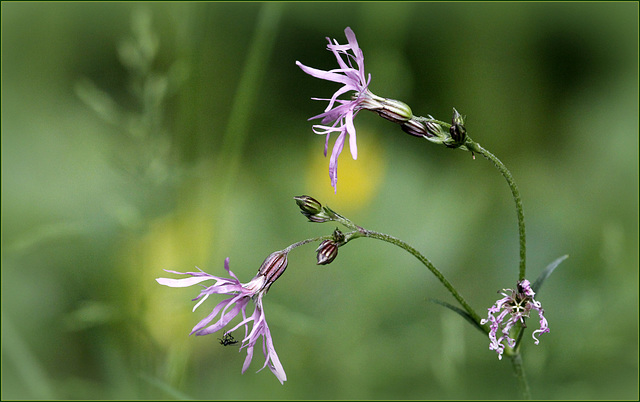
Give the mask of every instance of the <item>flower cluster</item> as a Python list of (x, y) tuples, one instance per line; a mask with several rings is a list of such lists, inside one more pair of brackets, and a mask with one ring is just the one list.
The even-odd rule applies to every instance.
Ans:
[[(532, 336), (537, 346), (539, 341), (536, 335), (550, 332), (546, 318), (540, 302), (534, 299), (535, 294), (530, 285), (529, 281), (525, 279), (519, 282), (515, 290), (509, 289), (503, 289), (502, 294), (504, 297), (496, 302), (493, 306), (488, 309), (488, 318), (480, 321), (482, 325), (490, 322), (490, 334), (489, 332), (490, 344), (489, 349), (497, 351), (499, 359), (501, 359), (505, 348), (504, 341), (512, 348), (515, 347), (516, 340), (509, 336), (510, 331), (517, 322), (521, 323), (523, 327), (526, 327), (525, 319), (529, 317), (531, 310), (537, 310), (540, 320), (540, 329), (533, 331)], [(499, 330), (501, 335), (497, 338)]]
[[(511, 336), (513, 328), (524, 328), (532, 310), (538, 311), (540, 327), (532, 333), (535, 344), (539, 344), (538, 336), (550, 331), (541, 303), (534, 299), (535, 293), (527, 279), (519, 281), (514, 289), (503, 289), (499, 300), (489, 308), (487, 318), (481, 320), (456, 290), (424, 256), (400, 239), (360, 227), (310, 196), (302, 195), (294, 198), (302, 214), (312, 223), (337, 222), (350, 230), (343, 234), (337, 227), (333, 234), (299, 241), (282, 250), (270, 254), (263, 262), (254, 278), (243, 284), (229, 268), (229, 259), (225, 259), (225, 268), (231, 278), (214, 276), (202, 271), (185, 273), (169, 270), (164, 271), (174, 274), (188, 276), (180, 279), (160, 278), (156, 279), (159, 284), (171, 287), (186, 287), (199, 284), (203, 288), (195, 300), (194, 312), (209, 296), (216, 294), (230, 296), (217, 304), (208, 315), (195, 325), (190, 334), (201, 336), (215, 333), (229, 326), (218, 339), (223, 346), (230, 346), (240, 342), (240, 350), (247, 348), (242, 373), (246, 371), (251, 363), (255, 346), (261, 338), (265, 362), (260, 371), (268, 367), (282, 384), (288, 379), (275, 350), (263, 307), (263, 299), (271, 286), (287, 269), (289, 251), (305, 244), (321, 241), (316, 250), (317, 265), (329, 265), (337, 258), (339, 248), (358, 237), (367, 237), (382, 240), (402, 248), (416, 257), (433, 273), (461, 304), (464, 310), (443, 302), (437, 302), (467, 318), (484, 331), (488, 323), (489, 349), (495, 351), (501, 360), (506, 349), (509, 355), (521, 340)], [(347, 44), (339, 44), (337, 40), (328, 38), (327, 49), (332, 52), (338, 62), (338, 68), (326, 71), (313, 68), (296, 61), (297, 65), (306, 73), (314, 77), (338, 83), (342, 85), (329, 99), (311, 98), (329, 102), (324, 112), (309, 119), (321, 119), (320, 124), (313, 125), (313, 133), (326, 135), (324, 153), (326, 157), (331, 134), (337, 133), (330, 159), (329, 170), (331, 184), (337, 193), (337, 161), (348, 135), (350, 149), (353, 159), (357, 159), (356, 129), (353, 120), (360, 110), (369, 110), (398, 125), (406, 133), (451, 148), (480, 153), (495, 164), (507, 180), (515, 200), (519, 220), (521, 247), (521, 276), (524, 276), (525, 259), (524, 222), (519, 194), (509, 172), (497, 158), (469, 138), (465, 125), (465, 118), (454, 108), (451, 124), (428, 117), (414, 116), (409, 106), (400, 101), (377, 96), (369, 90), (372, 75), (366, 75), (364, 69), (364, 57), (353, 32), (348, 26), (345, 30)], [(565, 256), (548, 267), (537, 282), (536, 289), (561, 261)], [(231, 332), (244, 327), (244, 339), (236, 341)], [(251, 301), (255, 307), (249, 317), (246, 311)], [(209, 280), (216, 281), (213, 285), (205, 286), (200, 283)], [(351, 92), (351, 99), (338, 99), (344, 94)]]
[[(195, 285), (207, 280), (216, 280), (215, 284), (204, 288), (194, 300), (199, 302), (194, 306), (193, 311), (205, 301), (210, 295), (221, 294), (233, 296), (218, 303), (210, 314), (200, 321), (192, 330), (190, 334), (205, 335), (214, 333), (224, 328), (241, 312), (243, 320), (230, 329), (224, 332), (223, 339), (230, 333), (243, 326), (245, 330), (245, 336), (239, 349), (246, 348), (247, 354), (242, 370), (242, 374), (247, 370), (252, 360), (254, 348), (260, 337), (263, 337), (262, 348), (265, 359), (265, 363), (259, 371), (268, 366), (282, 384), (287, 379), (286, 375), (275, 350), (263, 307), (263, 297), (273, 282), (283, 273), (287, 266), (287, 253), (280, 251), (272, 254), (266, 258), (255, 277), (247, 283), (241, 283), (229, 267), (229, 259), (225, 259), (225, 268), (232, 278), (225, 278), (211, 275), (202, 271), (185, 273), (169, 270), (164, 271), (180, 275), (187, 275), (191, 277), (179, 279), (160, 278), (156, 279), (159, 284), (174, 287), (185, 287)], [(252, 316), (247, 317), (246, 309), (252, 299), (255, 306)], [(219, 313), (220, 317), (214, 324), (208, 325)], [(248, 325), (253, 322), (251, 332)]]

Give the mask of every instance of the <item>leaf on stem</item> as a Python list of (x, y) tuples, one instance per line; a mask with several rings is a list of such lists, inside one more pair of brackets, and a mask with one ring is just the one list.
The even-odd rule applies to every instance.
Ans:
[(532, 286), (532, 290), (537, 294), (541, 287), (544, 282), (551, 274), (557, 267), (561, 262), (568, 258), (568, 254), (560, 257), (548, 265), (545, 269), (536, 280)]
[(470, 314), (460, 308), (454, 306), (449, 303), (435, 299), (428, 299), (432, 302), (438, 304), (447, 308), (453, 311), (461, 316), (465, 319), (484, 334), (485, 332), (481, 325), (474, 320)]

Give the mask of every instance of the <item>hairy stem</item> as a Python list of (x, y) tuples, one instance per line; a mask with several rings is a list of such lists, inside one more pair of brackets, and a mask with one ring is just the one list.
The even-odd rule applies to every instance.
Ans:
[(360, 228), (360, 232), (366, 237), (382, 240), (400, 247), (408, 252), (415, 257), (430, 270), (453, 296), (477, 324), (481, 328), (488, 334), (488, 329), (484, 326), (480, 324), (481, 319), (466, 301), (437, 268), (423, 255), (414, 248), (405, 242), (392, 236), (385, 234)]
[(525, 224), (522, 200), (517, 186), (510, 171), (506, 167), (497, 157), (477, 143), (468, 141), (466, 145), (470, 151), (479, 153), (491, 161), (500, 172), (506, 180), (510, 188), (515, 203), (518, 222), (519, 232), (520, 257), (519, 274), (519, 281), (525, 279), (526, 273), (526, 243)]
[(289, 252), (293, 249), (298, 247), (312, 242), (316, 242), (320, 241), (333, 239), (333, 235), (327, 235), (323, 236), (320, 236), (303, 240), (290, 245), (290, 246), (286, 247), (283, 251), (288, 253)]

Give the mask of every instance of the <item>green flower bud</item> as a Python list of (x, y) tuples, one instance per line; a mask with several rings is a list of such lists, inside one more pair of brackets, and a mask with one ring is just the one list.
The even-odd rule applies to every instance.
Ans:
[(454, 107), (453, 110), (453, 114), (452, 121), (452, 125), (464, 125), (464, 119)]
[(382, 102), (382, 108), (376, 111), (380, 116), (395, 123), (403, 123), (411, 120), (413, 116), (411, 108), (403, 102), (397, 100), (385, 98)]
[(401, 123), (409, 121), (413, 116), (411, 108), (406, 103), (392, 99), (380, 97), (370, 92), (366, 92), (361, 94), (356, 93), (356, 97), (363, 96), (360, 100), (360, 108), (375, 112), (382, 117), (395, 123)]
[(436, 123), (432, 121), (427, 121), (425, 125), (427, 130), (428, 135), (426, 136), (431, 137), (443, 138), (445, 136), (445, 132), (440, 124)]
[(325, 222), (331, 220), (331, 219), (324, 211), (320, 202), (313, 198), (309, 196), (304, 195), (294, 197), (297, 204), (301, 210), (301, 213), (307, 217), (310, 221), (320, 223)]
[(342, 245), (345, 241), (345, 235), (337, 228), (336, 228), (333, 233), (333, 237), (334, 241), (340, 245)]
[(454, 107), (453, 111), (452, 124), (450, 128), (450, 133), (452, 141), (444, 143), (448, 147), (455, 148), (459, 147), (465, 143), (466, 137), (466, 129), (464, 125), (464, 120), (462, 116), (458, 112)]
[(295, 196), (294, 198), (297, 204), (303, 212), (305, 212), (313, 214), (317, 213), (322, 212), (322, 207), (321, 203), (312, 197), (304, 195), (302, 196)]

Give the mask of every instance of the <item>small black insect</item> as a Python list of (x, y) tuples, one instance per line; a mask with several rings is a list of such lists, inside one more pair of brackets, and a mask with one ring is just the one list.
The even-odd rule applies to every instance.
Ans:
[(238, 341), (234, 339), (232, 335), (229, 333), (225, 333), (222, 338), (223, 339), (219, 338), (217, 339), (219, 340), (221, 345), (226, 346), (227, 346), (239, 343), (238, 342)]

